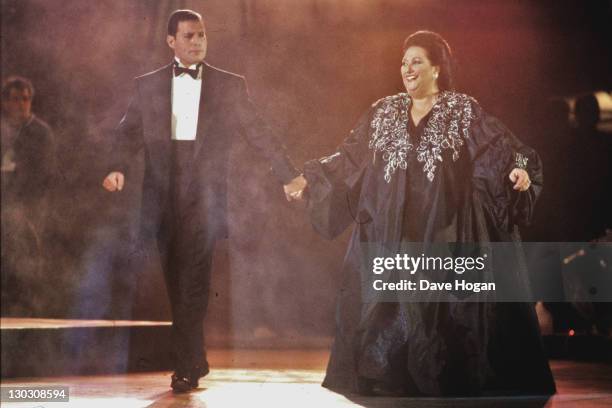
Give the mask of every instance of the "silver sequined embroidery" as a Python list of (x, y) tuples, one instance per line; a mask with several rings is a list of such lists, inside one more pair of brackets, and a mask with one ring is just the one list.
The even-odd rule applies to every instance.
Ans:
[(522, 169), (526, 169), (527, 167), (528, 162), (528, 158), (522, 154), (517, 152), (516, 154), (515, 152), (515, 163), (516, 167)]
[(409, 143), (407, 128), (408, 119), (407, 114), (410, 104), (410, 100), (405, 92), (400, 94), (388, 97), (384, 99), (380, 107), (374, 115), (371, 124), (373, 131), (372, 138), (369, 144), (369, 148), (382, 153), (382, 158), (386, 162), (384, 178), (387, 183), (391, 181), (391, 177), (397, 168), (407, 169), (407, 164), (406, 160), (408, 151), (414, 149), (413, 145)]
[[(445, 91), (440, 93), (437, 101), (432, 108), (432, 113), (426, 125), (423, 135), (416, 148), (417, 160), (424, 163), (423, 170), (426, 174), (429, 181), (433, 181), (438, 161), (442, 163), (442, 150), (447, 149), (452, 150), (452, 161), (458, 160), (461, 147), (469, 136), (469, 130), (476, 116), (474, 106), (477, 102), (472, 98), (466, 95), (454, 92)], [(407, 131), (408, 113), (411, 100), (406, 92), (383, 98), (371, 121), (372, 137), (369, 144), (370, 148), (382, 153), (382, 158), (386, 162), (384, 178), (388, 184), (397, 168), (407, 169), (407, 153), (414, 148)]]

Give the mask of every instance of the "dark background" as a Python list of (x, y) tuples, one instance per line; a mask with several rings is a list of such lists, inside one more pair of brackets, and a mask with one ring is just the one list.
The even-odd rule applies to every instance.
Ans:
[[(110, 195), (101, 188), (112, 144), (112, 132), (127, 107), (132, 78), (168, 63), (172, 55), (165, 43), (166, 16), (175, 8), (192, 8), (204, 15), (208, 38), (208, 63), (247, 76), (252, 98), (262, 113), (279, 130), (296, 164), (331, 153), (370, 104), (379, 98), (403, 90), (399, 73), (403, 38), (419, 28), (440, 32), (449, 42), (457, 59), (457, 89), (475, 97), (486, 110), (497, 116), (525, 142), (537, 148), (544, 158), (545, 173), (552, 186), (542, 198), (540, 221), (526, 233), (528, 238), (554, 241), (562, 238), (553, 227), (560, 222), (559, 203), (579, 200), (563, 184), (559, 165), (568, 161), (555, 153), (561, 138), (576, 137), (570, 128), (551, 123), (550, 100), (611, 88), (611, 2), (553, 1), (295, 0), (156, 1), (64, 0), (2, 0), (2, 78), (15, 73), (32, 79), (36, 90), (34, 112), (52, 126), (57, 137), (60, 174), (54, 184), (50, 234), (44, 249), (45, 266), (38, 277), (40, 292), (30, 314), (47, 317), (169, 319), (169, 310), (162, 278), (155, 257), (129, 263), (138, 215), (142, 158), (136, 159), (127, 176), (126, 190)], [(267, 173), (266, 165), (241, 146), (233, 154), (232, 186), (230, 190), (231, 240), (219, 243), (213, 275), (213, 298), (208, 320), (212, 333), (245, 335), (328, 336), (333, 325), (334, 301), (348, 233), (330, 243), (312, 232), (302, 206), (285, 203), (282, 190)], [(584, 214), (577, 206), (569, 211), (579, 221)], [(570, 163), (578, 170), (588, 156)], [(589, 191), (596, 198), (600, 186)]]

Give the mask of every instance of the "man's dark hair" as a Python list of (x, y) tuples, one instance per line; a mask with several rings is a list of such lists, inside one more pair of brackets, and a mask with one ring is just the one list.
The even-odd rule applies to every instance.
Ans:
[(426, 50), (429, 59), (433, 66), (438, 66), (440, 69), (438, 81), (438, 86), (440, 90), (453, 90), (453, 66), (452, 53), (450, 47), (444, 38), (437, 33), (430, 31), (422, 30), (414, 33), (407, 37), (403, 46), (404, 54), (408, 48), (412, 46), (417, 46)]
[(167, 34), (171, 36), (176, 36), (178, 26), (181, 21), (202, 21), (202, 16), (198, 13), (192, 10), (186, 9), (178, 9), (171, 13), (168, 21), (167, 30)]
[(2, 85), (2, 100), (6, 100), (9, 98), (11, 90), (14, 89), (21, 91), (25, 90), (29, 90), (31, 99), (34, 95), (34, 88), (31, 81), (26, 78), (18, 76), (11, 76), (4, 81)]

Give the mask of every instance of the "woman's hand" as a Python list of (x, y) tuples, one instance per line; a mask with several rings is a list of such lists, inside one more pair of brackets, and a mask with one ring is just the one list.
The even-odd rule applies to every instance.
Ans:
[(515, 168), (510, 172), (509, 177), (510, 181), (514, 184), (513, 189), (523, 192), (529, 189), (531, 182), (528, 173), (523, 169)]
[(107, 175), (102, 184), (104, 188), (108, 191), (112, 192), (116, 191), (120, 191), (123, 189), (125, 178), (123, 173), (117, 171), (113, 171)]
[(307, 181), (303, 174), (292, 179), (288, 184), (284, 185), (284, 190), (286, 197), (287, 201), (302, 200), (304, 191), (307, 185)]

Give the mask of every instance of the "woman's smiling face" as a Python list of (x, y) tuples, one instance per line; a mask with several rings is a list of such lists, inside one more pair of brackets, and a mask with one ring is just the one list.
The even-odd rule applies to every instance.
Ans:
[(437, 79), (439, 72), (439, 67), (432, 65), (425, 49), (418, 46), (411, 46), (406, 51), (402, 60), (401, 72), (404, 85), (408, 94), (413, 97), (419, 97), (428, 95), (433, 93), (438, 92)]

